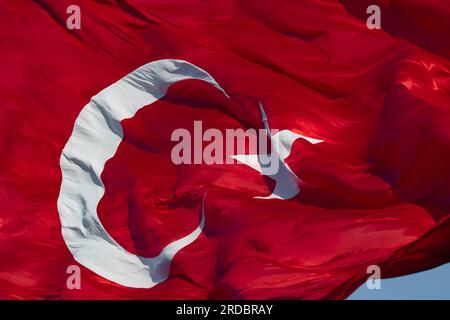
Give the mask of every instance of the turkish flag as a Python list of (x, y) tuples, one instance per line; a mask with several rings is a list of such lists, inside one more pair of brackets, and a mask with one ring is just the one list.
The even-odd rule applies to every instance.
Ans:
[[(0, 126), (0, 299), (344, 299), (368, 279), (367, 267), (378, 265), (382, 277), (398, 276), (431, 268), (450, 261), (450, 50), (448, 21), (450, 14), (448, 1), (402, 0), (206, 1), (182, 0), (77, 1), (78, 11), (68, 10), (73, 1), (60, 0), (0, 1), (1, 114)], [(267, 128), (280, 130), (269, 139), (281, 170), (273, 176), (249, 161), (256, 156), (248, 147), (221, 154), (219, 163), (205, 163), (201, 157), (211, 141), (206, 141), (203, 133)], [(173, 151), (177, 144), (172, 135), (178, 128), (190, 134), (191, 163), (174, 164)], [(381, 29), (368, 29), (366, 7), (375, 4), (381, 8)], [(69, 286), (79, 266), (79, 287)], [(78, 12), (79, 27), (69, 28), (69, 24)], [(229, 157), (240, 160), (227, 164)]]

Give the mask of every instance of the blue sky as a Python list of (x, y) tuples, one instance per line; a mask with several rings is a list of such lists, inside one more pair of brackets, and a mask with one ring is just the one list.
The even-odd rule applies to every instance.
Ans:
[(369, 290), (365, 283), (348, 298), (350, 300), (376, 300), (385, 299), (389, 300), (394, 299), (429, 299), (450, 300), (450, 263), (430, 270), (406, 276), (381, 280), (381, 289), (377, 290)]

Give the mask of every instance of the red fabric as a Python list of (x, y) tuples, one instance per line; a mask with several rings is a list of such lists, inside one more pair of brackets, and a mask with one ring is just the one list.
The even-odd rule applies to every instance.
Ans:
[[(85, 299), (190, 299), (345, 298), (367, 278), (366, 267), (378, 263), (383, 276), (396, 276), (427, 269), (450, 261), (450, 95), (448, 24), (450, 12), (448, 1), (401, 0), (207, 1), (76, 1), (81, 9), (81, 30), (66, 30), (66, 9), (73, 1), (0, 1), (1, 108), (0, 119), (0, 299)], [(102, 175), (106, 191), (97, 211), (108, 232), (130, 252), (152, 257), (170, 242), (192, 231), (199, 223), (199, 204), (206, 193), (206, 227), (199, 239), (176, 254), (168, 280), (150, 289), (133, 289), (120, 286), (82, 268), (82, 290), (67, 290), (67, 267), (75, 263), (62, 238), (56, 203), (61, 183), (60, 154), (71, 133), (75, 119), (92, 96), (141, 65), (162, 58), (184, 59), (208, 71), (232, 98), (228, 101), (217, 90), (197, 81), (186, 81), (172, 86), (167, 96), (123, 123), (124, 138), (114, 158), (108, 162)], [(245, 165), (173, 165), (170, 160), (170, 133), (177, 128), (193, 128), (193, 120), (203, 120), (204, 128), (262, 128), (256, 101), (262, 100), (272, 128), (289, 130), (326, 141), (316, 145), (297, 140), (286, 163), (306, 183), (298, 197), (290, 200), (259, 200), (252, 197), (270, 194), (274, 183)], [(367, 5), (378, 4), (382, 10), (382, 30), (367, 30), (365, 23)]]

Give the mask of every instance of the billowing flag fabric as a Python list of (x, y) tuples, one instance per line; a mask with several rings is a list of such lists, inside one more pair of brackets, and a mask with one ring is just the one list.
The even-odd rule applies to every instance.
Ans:
[[(449, 33), (450, 6), (447, 0), (352, 0), (252, 1), (136, 0), (76, 1), (80, 14), (79, 28), (68, 28), (70, 0), (0, 0), (0, 299), (344, 299), (368, 279), (368, 266), (379, 266), (383, 278), (403, 275), (435, 267), (450, 261), (450, 50)], [(232, 154), (214, 154), (225, 161), (211, 164), (197, 158), (213, 140), (201, 135), (211, 128), (225, 135), (228, 129), (263, 129), (278, 129), (269, 139), (279, 142), (280, 173), (267, 175), (248, 148)], [(172, 137), (177, 128), (190, 133), (191, 163), (174, 164), (173, 153), (178, 143)], [(367, 28), (368, 6), (377, 4), (381, 10), (381, 29)], [(71, 266), (80, 267), (80, 289), (68, 286)], [(237, 161), (231, 164), (224, 160), (231, 157)]]

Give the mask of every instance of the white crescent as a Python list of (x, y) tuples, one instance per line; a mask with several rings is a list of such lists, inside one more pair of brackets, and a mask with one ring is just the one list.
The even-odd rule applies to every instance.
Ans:
[(127, 287), (142, 288), (150, 288), (168, 278), (172, 260), (177, 252), (191, 243), (199, 236), (203, 228), (205, 219), (203, 210), (200, 224), (193, 232), (169, 244), (154, 258), (142, 257), (128, 252), (109, 235), (98, 218), (97, 207), (106, 190), (100, 177), (106, 162), (114, 156), (123, 138), (122, 120), (133, 117), (139, 109), (164, 97), (170, 85), (182, 80), (193, 79), (202, 80), (213, 85), (226, 95), (222, 87), (204, 70), (186, 61), (170, 59), (165, 59), (152, 62), (142, 66), (94, 96), (82, 110), (75, 122), (73, 131), (62, 152), (60, 163), (62, 174), (62, 182), (57, 204), (62, 227), (62, 235), (67, 246), (76, 261), (104, 278)]

